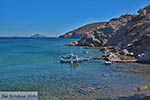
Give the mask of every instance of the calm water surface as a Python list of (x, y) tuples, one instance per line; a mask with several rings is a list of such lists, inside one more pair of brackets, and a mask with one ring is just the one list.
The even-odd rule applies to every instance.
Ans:
[[(150, 75), (149, 71), (145, 73), (136, 71), (135, 70), (139, 68), (145, 68), (149, 69), (150, 65), (136, 64), (115, 64), (111, 66), (106, 66), (103, 61), (97, 60), (93, 60), (81, 63), (79, 65), (61, 64), (59, 62), (60, 56), (65, 53), (67, 54), (74, 53), (81, 57), (95, 56), (99, 56), (102, 54), (97, 50), (91, 49), (85, 49), (81, 47), (68, 47), (63, 45), (70, 42), (75, 40), (73, 39), (64, 39), (52, 38), (40, 39), (18, 38), (0, 38), (0, 91), (38, 91), (39, 95), (39, 100), (109, 100), (118, 98), (120, 100), (139, 100), (139, 97), (150, 94), (150, 91), (139, 92), (134, 89), (138, 86), (150, 85)], [(84, 49), (89, 51), (88, 55), (83, 53)]]

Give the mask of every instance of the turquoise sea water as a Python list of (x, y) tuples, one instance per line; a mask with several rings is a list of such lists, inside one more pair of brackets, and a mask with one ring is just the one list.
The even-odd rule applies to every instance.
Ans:
[[(134, 89), (138, 86), (149, 85), (150, 81), (150, 73), (145, 73), (133, 72), (137, 68), (149, 68), (149, 65), (137, 64), (115, 64), (111, 66), (106, 66), (103, 61), (98, 60), (94, 60), (88, 61), (81, 63), (77, 66), (78, 65), (63, 64), (59, 63), (60, 56), (64, 53), (68, 54), (73, 53), (77, 54), (79, 57), (98, 56), (102, 53), (98, 50), (92, 49), (85, 49), (81, 47), (73, 47), (63, 46), (65, 44), (75, 40), (73, 39), (46, 38), (42, 39), (20, 38), (0, 38), (0, 91), (38, 91), (39, 100), (103, 100), (119, 98), (123, 98), (123, 100), (139, 100), (139, 97), (150, 94), (150, 91), (139, 92)], [(84, 49), (89, 51), (88, 55), (83, 53)]]

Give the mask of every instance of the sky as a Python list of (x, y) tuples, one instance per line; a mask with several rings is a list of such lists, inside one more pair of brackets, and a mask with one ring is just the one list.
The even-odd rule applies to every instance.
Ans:
[(0, 0), (0, 36), (30, 36), (37, 33), (43, 34), (52, 37), (56, 37), (67, 32), (77, 28), (84, 25), (95, 22), (108, 21), (112, 18), (118, 17), (122, 15), (123, 14), (137, 14), (138, 9), (150, 4), (150, 0)]

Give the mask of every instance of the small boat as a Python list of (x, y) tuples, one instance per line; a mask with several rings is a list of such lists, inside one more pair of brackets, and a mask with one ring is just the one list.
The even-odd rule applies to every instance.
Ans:
[(72, 63), (70, 64), (81, 62), (84, 60), (82, 59), (77, 57), (77, 55), (71, 54), (69, 55), (71, 56), (62, 56), (60, 60), (61, 63)]

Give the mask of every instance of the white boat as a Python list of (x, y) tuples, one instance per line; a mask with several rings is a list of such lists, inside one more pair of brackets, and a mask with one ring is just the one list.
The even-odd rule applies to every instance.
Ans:
[(62, 56), (60, 60), (61, 63), (75, 63), (82, 62), (84, 60), (82, 59), (77, 57), (77, 55), (71, 54), (69, 55), (71, 56)]

